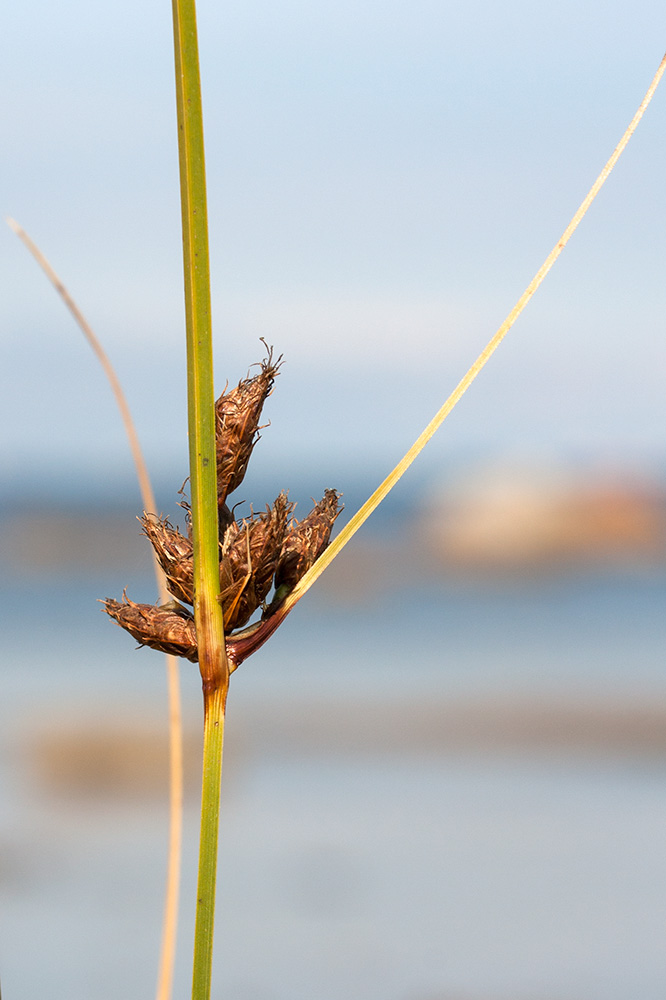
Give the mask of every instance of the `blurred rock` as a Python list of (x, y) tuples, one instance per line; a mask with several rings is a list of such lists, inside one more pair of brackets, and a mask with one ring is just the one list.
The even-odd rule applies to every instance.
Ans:
[(462, 568), (489, 572), (563, 570), (585, 567), (611, 568), (662, 566), (666, 558), (666, 491), (659, 486), (610, 475), (572, 475), (562, 472), (540, 473), (538, 469), (513, 470), (507, 467), (483, 470), (449, 488), (431, 503), (422, 523), (424, 544), (435, 559), (450, 569)]
[[(30, 749), (29, 768), (41, 786), (61, 797), (84, 797), (88, 799), (166, 797), (168, 785), (168, 748), (166, 724), (160, 728), (154, 723), (128, 718), (106, 719), (103, 724), (94, 725), (84, 720), (71, 717), (66, 725), (61, 724), (41, 731)], [(185, 738), (183, 752), (187, 786), (191, 789), (198, 787), (197, 771), (200, 765), (201, 741), (191, 730)]]

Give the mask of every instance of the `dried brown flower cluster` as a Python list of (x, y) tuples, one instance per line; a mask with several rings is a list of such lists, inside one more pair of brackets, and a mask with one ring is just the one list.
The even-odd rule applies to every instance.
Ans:
[[(237, 521), (227, 505), (227, 497), (242, 483), (253, 448), (259, 437), (259, 423), (264, 403), (271, 391), (280, 361), (273, 364), (271, 349), (258, 374), (240, 381), (237, 387), (222, 394), (215, 404), (219, 529), (220, 600), (230, 652), (237, 663), (261, 644), (281, 621), (279, 611), (287, 595), (328, 545), (334, 522), (341, 509), (338, 492), (330, 489), (301, 522), (293, 517), (294, 505), (283, 490), (270, 508)], [(194, 617), (188, 606), (194, 602), (193, 549), (191, 539), (172, 526), (168, 519), (144, 512), (141, 523), (165, 574), (168, 588), (175, 600), (161, 606), (134, 603), (124, 593), (122, 603), (109, 598), (104, 601), (104, 610), (141, 644), (197, 662), (198, 656)], [(248, 629), (242, 631), (258, 608), (262, 610), (261, 620)], [(272, 599), (266, 604), (272, 588)]]

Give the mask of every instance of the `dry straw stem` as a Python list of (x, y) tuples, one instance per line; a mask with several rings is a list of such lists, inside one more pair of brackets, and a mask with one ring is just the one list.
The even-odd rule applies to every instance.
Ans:
[(500, 327), (439, 410), (403, 458), (366, 502), (350, 520), (338, 536), (304, 575), (287, 597), (281, 610), (285, 616), (314, 583), (388, 494), (438, 429), (490, 358), (544, 279), (563, 250), (615, 165), (637, 127), (666, 69), (665, 55), (639, 107), (618, 144), (559, 240)]
[[(182, 804), (183, 798), (182, 721), (178, 658), (171, 654), (166, 654), (169, 730), (169, 839), (162, 939), (156, 1000), (167, 1000), (171, 996), (176, 945), (182, 837)], [(22, 227), (9, 217), (6, 222), (28, 249), (61, 296), (97, 357), (109, 382), (122, 419), (134, 462), (144, 510), (156, 511), (155, 500), (148, 472), (127, 400), (112, 365), (101, 344), (76, 303), (44, 255)], [(153, 561), (160, 602), (164, 603), (171, 600), (166, 584), (165, 576), (153, 551)]]

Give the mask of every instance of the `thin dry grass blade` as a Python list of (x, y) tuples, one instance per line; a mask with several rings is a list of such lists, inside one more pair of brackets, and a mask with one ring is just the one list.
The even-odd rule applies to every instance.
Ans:
[(559, 240), (500, 327), (440, 409), (403, 458), (312, 566), (299, 581), (284, 602), (283, 608), (285, 615), (308, 590), (388, 494), (432, 437), (490, 358), (544, 279), (561, 253), (609, 175), (637, 127), (666, 69), (666, 59), (665, 55), (636, 113), (615, 149)]
[[(176, 945), (182, 838), (183, 768), (182, 731), (182, 718), (178, 658), (167, 652), (166, 660), (169, 730), (169, 840), (161, 953), (156, 1000), (167, 1000), (171, 996)], [(31, 253), (61, 296), (97, 357), (109, 382), (121, 416), (131, 451), (145, 511), (156, 512), (155, 498), (147, 468), (127, 401), (114, 369), (100, 342), (67, 289), (38, 247), (25, 231), (14, 219), (8, 218), (7, 223)], [(153, 551), (152, 555), (160, 602), (165, 603), (171, 600), (164, 574)]]
[[(109, 382), (120, 413), (133, 457), (144, 507), (148, 511), (155, 512), (155, 501), (150, 480), (130, 411), (121, 386), (109, 359), (96, 336), (72, 297), (48, 261), (31, 238), (15, 220), (8, 218), (6, 222), (28, 249), (54, 286), (68, 308), (97, 357)], [(161, 573), (159, 579), (162, 586)]]

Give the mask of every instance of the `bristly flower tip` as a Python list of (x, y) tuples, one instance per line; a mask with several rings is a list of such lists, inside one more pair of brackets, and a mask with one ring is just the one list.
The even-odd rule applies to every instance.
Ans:
[(312, 566), (328, 545), (334, 523), (342, 509), (339, 499), (340, 495), (336, 490), (327, 489), (322, 499), (302, 521), (292, 520), (285, 535), (275, 574), (275, 594), (270, 606), (265, 613), (266, 616), (278, 607), (302, 577)]
[(228, 495), (236, 490), (244, 478), (252, 451), (259, 438), (260, 420), (263, 406), (271, 391), (282, 361), (281, 356), (273, 363), (273, 349), (266, 345), (268, 356), (259, 365), (259, 372), (240, 381), (234, 389), (224, 392), (215, 402), (216, 448), (218, 492), (218, 507), (224, 505)]
[[(281, 621), (280, 609), (287, 595), (328, 545), (333, 525), (342, 508), (338, 491), (327, 489), (321, 501), (300, 521), (293, 517), (294, 506), (285, 490), (263, 511), (237, 520), (225, 501), (242, 482), (254, 447), (259, 438), (262, 407), (270, 394), (283, 357), (273, 360), (273, 349), (264, 342), (268, 355), (258, 366), (259, 372), (240, 381), (233, 390), (225, 390), (215, 403), (215, 423), (218, 491), (220, 592), (218, 598), (222, 608), (229, 653), (240, 663), (266, 640)], [(185, 498), (179, 502), (186, 512), (188, 532), (185, 536), (165, 518), (146, 511), (139, 520), (165, 574), (168, 590), (176, 600), (161, 606), (134, 603), (124, 593), (122, 602), (106, 599), (103, 609), (142, 645), (197, 661), (198, 655), (193, 613), (186, 606), (194, 603), (193, 549), (190, 534), (189, 505)], [(246, 628), (254, 612), (261, 610), (261, 620)]]

